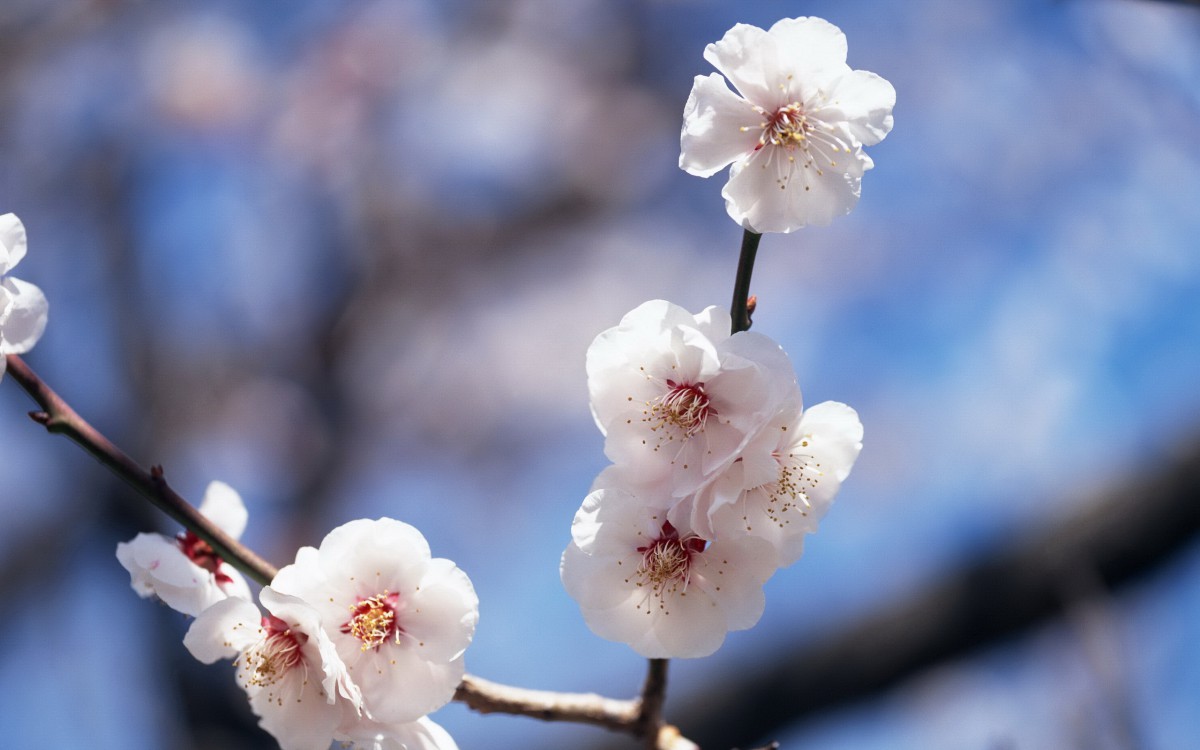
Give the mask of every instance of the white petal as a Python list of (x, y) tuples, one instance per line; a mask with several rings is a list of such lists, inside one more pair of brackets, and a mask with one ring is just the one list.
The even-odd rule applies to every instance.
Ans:
[(764, 116), (748, 102), (730, 90), (719, 73), (707, 76), (697, 76), (685, 107), (681, 139), (680, 168), (695, 176), (708, 177), (727, 166), (735, 160), (751, 153), (758, 144), (763, 130)]
[(478, 599), (469, 577), (451, 561), (441, 558), (432, 560), (420, 582), (419, 588), (407, 603), (400, 617), (404, 632), (419, 643), (418, 651), (428, 661), (447, 662), (458, 658), (472, 641), (478, 619)]
[(596, 491), (588, 495), (574, 518), (571, 531), (573, 541), (583, 552), (592, 555), (622, 558), (635, 548), (658, 536), (665, 516), (650, 509), (634, 495), (622, 489), (613, 488)]
[(374, 582), (367, 582), (366, 571), (375, 574), (382, 587), (377, 591), (371, 591), (368, 596), (381, 593), (383, 588), (395, 591), (414, 583), (431, 557), (428, 543), (420, 531), (408, 524), (391, 518), (383, 518), (376, 520), (355, 520), (334, 529), (323, 540), (319, 548), (321, 571), (328, 580), (336, 585), (353, 580), (368, 588), (374, 587)]
[(774, 39), (763, 29), (753, 26), (739, 23), (729, 30), (720, 41), (706, 46), (703, 57), (720, 71), (746, 99), (768, 111), (773, 111), (782, 103), (777, 85), (785, 80), (787, 73), (781, 69)]
[(259, 725), (276, 739), (282, 750), (328, 750), (341, 717), (341, 707), (328, 702), (325, 692), (318, 681), (307, 679), (302, 669), (292, 669), (277, 682), (269, 687), (253, 687), (249, 689), (251, 708), (260, 718)]
[(35, 285), (13, 278), (5, 278), (0, 284), (3, 289), (0, 293), (0, 355), (24, 353), (33, 347), (42, 335), (46, 327), (48, 318), (48, 303), (42, 291)]
[(8, 213), (0, 216), (0, 276), (7, 274), (25, 256), (27, 247), (26, 231), (21, 220), (14, 214)]
[[(765, 148), (747, 161), (734, 164), (729, 181), (722, 192), (729, 215), (744, 227), (760, 233), (773, 232), (787, 233), (808, 225), (826, 226), (835, 218), (850, 212), (857, 203), (861, 179), (848, 176), (833, 169), (805, 168), (800, 161), (790, 161), (786, 150), (778, 148)], [(843, 157), (860, 159), (860, 168), (866, 168), (870, 161), (865, 155), (851, 154)]]
[(131, 585), (140, 596), (147, 597), (152, 593), (173, 609), (187, 615), (194, 616), (226, 597), (226, 593), (219, 588), (213, 575), (188, 559), (174, 541), (157, 534), (139, 534), (130, 542), (118, 545), (117, 558), (131, 575)]
[(589, 555), (581, 551), (577, 545), (570, 543), (565, 550), (560, 563), (560, 577), (567, 593), (584, 608), (606, 608), (616, 606), (628, 598), (635, 585), (631, 580), (641, 560), (641, 555), (632, 550), (624, 557)]
[(285, 622), (293, 629), (309, 637), (301, 649), (308, 667), (321, 669), (320, 682), (326, 702), (333, 704), (339, 695), (347, 700), (357, 709), (361, 709), (363, 701), (360, 690), (350, 678), (348, 668), (339, 656), (335, 645), (322, 625), (319, 613), (311, 604), (297, 597), (284, 594), (267, 585), (260, 594), (260, 601), (274, 616)]
[(240, 538), (247, 524), (248, 514), (240, 495), (228, 485), (219, 481), (213, 481), (207, 486), (199, 511), (223, 531), (235, 539)]
[(768, 34), (776, 44), (781, 67), (798, 75), (827, 68), (844, 66), (846, 62), (847, 44), (845, 35), (838, 27), (819, 17), (801, 17), (792, 19), (781, 19), (770, 28)]
[(210, 664), (222, 659), (231, 659), (262, 640), (261, 613), (253, 603), (239, 598), (228, 598), (220, 601), (200, 613), (188, 629), (184, 639), (184, 645), (195, 658), (203, 663)]
[(871, 72), (855, 70), (841, 76), (828, 94), (828, 103), (818, 113), (820, 119), (830, 121), (838, 120), (844, 121), (853, 137), (863, 145), (873, 145), (881, 141), (893, 127), (893, 110), (896, 100), (895, 88), (887, 80)]
[(732, 538), (727, 537), (712, 543), (709, 548), (696, 558), (692, 582), (696, 589), (705, 591), (724, 613), (724, 625), (727, 630), (738, 630), (750, 628), (757, 623), (764, 609), (765, 601), (762, 586), (775, 570), (776, 554), (771, 545), (761, 539), (744, 536)]
[(360, 720), (339, 729), (336, 740), (351, 742), (355, 750), (458, 750), (456, 743), (446, 730), (426, 716), (414, 722), (390, 724), (367, 720)]
[(436, 664), (422, 659), (413, 647), (386, 645), (376, 651), (368, 651), (351, 670), (351, 675), (362, 690), (365, 705), (375, 720), (390, 723), (400, 723), (413, 721), (444, 706), (452, 699), (465, 671), (463, 658), (447, 663)]

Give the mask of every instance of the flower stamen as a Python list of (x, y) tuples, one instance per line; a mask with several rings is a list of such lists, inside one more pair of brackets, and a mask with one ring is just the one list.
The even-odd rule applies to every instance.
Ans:
[(397, 606), (399, 602), (399, 595), (385, 591), (373, 597), (361, 599), (349, 608), (353, 616), (340, 629), (342, 633), (347, 633), (362, 641), (361, 651), (365, 652), (371, 649), (378, 649), (389, 640), (398, 643), (403, 632), (397, 621)]
[(685, 440), (703, 431), (709, 417), (718, 414), (705, 390), (702, 382), (691, 384), (668, 379), (666, 383), (670, 390), (651, 406), (646, 420), (652, 424), (651, 429), (655, 430), (668, 426), (676, 428)]

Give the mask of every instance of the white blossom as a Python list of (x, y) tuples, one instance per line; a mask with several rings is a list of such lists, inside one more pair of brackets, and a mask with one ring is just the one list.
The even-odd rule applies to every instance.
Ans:
[[(195, 616), (214, 604), (230, 596), (250, 601), (251, 596), (247, 583), (241, 574), (217, 555), (210, 546), (189, 529), (171, 540), (157, 533), (141, 533), (129, 542), (117, 544), (117, 558), (130, 574), (132, 587), (144, 599), (155, 595), (172, 608), (186, 615)], [(199, 510), (219, 528), (235, 539), (241, 536), (247, 524), (247, 511), (238, 493), (226, 484), (215, 480), (207, 488)]]
[(387, 723), (413, 722), (450, 701), (464, 673), (463, 652), (472, 640), (478, 617), (478, 600), (468, 576), (449, 560), (431, 557), (427, 542), (416, 528), (390, 518), (352, 521), (331, 531), (318, 548), (302, 547), (294, 563), (280, 570), (271, 587), (313, 604), (353, 678), (363, 691), (365, 706), (376, 721)]
[(327, 633), (321, 628), (317, 611), (305, 602), (264, 587), (259, 598), (270, 614), (265, 618), (250, 601), (233, 598), (222, 600), (200, 614), (188, 630), (183, 643), (197, 660), (210, 664), (221, 659), (236, 658), (238, 681), (247, 694), (252, 710), (260, 719), (260, 726), (274, 736), (283, 750), (327, 750), (347, 710), (357, 716), (362, 714), (362, 697)]
[(45, 330), (48, 318), (48, 303), (43, 293), (37, 286), (7, 275), (25, 255), (27, 248), (26, 232), (22, 222), (16, 215), (10, 213), (0, 216), (0, 378), (7, 369), (5, 355), (25, 353), (35, 345)]
[(668, 301), (656, 300), (644, 303), (623, 317), (619, 325), (599, 334), (587, 352), (588, 383), (593, 416), (606, 437), (605, 452), (630, 482), (638, 486), (663, 485), (662, 491), (646, 492), (647, 497), (674, 499), (693, 493), (729, 464), (789, 398), (799, 398), (791, 363), (780, 347), (766, 336), (748, 331), (730, 335), (730, 315), (716, 306), (694, 315)]
[[(685, 108), (681, 140), (680, 167), (691, 174), (709, 177), (732, 163), (729, 180), (722, 192), (729, 215), (745, 228), (757, 232), (789, 232), (807, 225), (824, 225), (853, 209), (858, 199), (862, 174), (874, 164), (861, 148), (879, 143), (892, 128), (895, 91), (890, 83), (874, 73), (850, 69), (846, 63), (847, 44), (844, 34), (835, 26), (817, 17), (782, 19), (767, 30), (738, 23), (719, 42), (706, 46), (704, 58), (725, 75), (697, 76)], [(738, 93), (729, 90), (726, 79), (733, 84)]]
[(777, 564), (782, 567), (793, 564), (802, 554), (805, 534), (814, 533), (862, 449), (863, 428), (854, 409), (838, 402), (823, 402), (801, 412), (799, 405), (782, 411), (725, 472), (689, 502), (690, 523), (701, 532), (722, 538), (730, 534), (746, 533), (770, 541), (778, 555)]
[(666, 511), (654, 509), (626, 490), (611, 488), (594, 491), (584, 501), (572, 524), (572, 541), (563, 554), (560, 571), (565, 590), (579, 602), (586, 624), (600, 637), (629, 644), (638, 654), (648, 658), (703, 657), (717, 651), (728, 632), (753, 627), (764, 609), (763, 584), (775, 570), (775, 552), (768, 542), (750, 535), (733, 535), (710, 541), (668, 520)]

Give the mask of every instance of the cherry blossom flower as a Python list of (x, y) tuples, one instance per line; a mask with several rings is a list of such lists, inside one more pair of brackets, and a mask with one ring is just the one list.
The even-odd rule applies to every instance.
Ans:
[(620, 488), (599, 489), (588, 496), (573, 520), (572, 541), (563, 554), (560, 571), (565, 590), (579, 602), (584, 619), (593, 632), (606, 639), (629, 644), (638, 654), (648, 658), (702, 657), (719, 649), (728, 631), (751, 628), (759, 619), (764, 607), (763, 584), (776, 569), (774, 548), (758, 537), (732, 534), (710, 542), (668, 520), (664, 511), (651, 508), (638, 497)]
[(838, 402), (823, 402), (801, 412), (798, 406), (782, 411), (729, 469), (696, 496), (689, 508), (691, 524), (701, 532), (716, 535), (742, 532), (768, 540), (777, 550), (779, 567), (792, 565), (802, 555), (804, 535), (814, 532), (852, 468), (862, 448), (863, 427), (854, 409)]
[[(157, 596), (170, 607), (186, 615), (195, 616), (214, 604), (228, 597), (250, 600), (251, 596), (247, 583), (240, 573), (220, 558), (208, 544), (189, 530), (179, 534), (175, 539), (168, 539), (157, 533), (139, 533), (131, 542), (117, 544), (117, 558), (130, 574), (132, 587), (143, 598)], [(207, 488), (199, 510), (217, 526), (235, 539), (241, 536), (247, 524), (247, 511), (238, 493), (226, 484), (215, 480)]]
[(16, 215), (10, 213), (0, 216), (0, 378), (7, 369), (5, 355), (26, 353), (37, 343), (44, 331), (48, 320), (48, 303), (43, 293), (37, 286), (7, 275), (25, 255), (27, 250), (26, 232), (22, 222)]
[(346, 712), (362, 716), (362, 697), (327, 633), (321, 628), (317, 611), (301, 600), (264, 587), (259, 598), (270, 614), (263, 618), (254, 603), (236, 598), (223, 599), (201, 613), (185, 635), (184, 644), (196, 659), (208, 664), (235, 656), (238, 678), (262, 727), (274, 736), (283, 750), (327, 750)]
[(587, 372), (592, 411), (598, 426), (606, 436), (605, 452), (631, 482), (638, 485), (666, 484), (664, 491), (646, 492), (646, 497), (677, 498), (695, 492), (718, 471), (728, 465), (788, 399), (799, 395), (790, 361), (780, 347), (766, 336), (748, 331), (730, 335), (729, 313), (713, 306), (696, 315), (668, 302), (656, 300), (644, 303), (626, 315), (617, 326), (599, 334), (587, 352)]
[[(824, 225), (853, 209), (859, 197), (861, 177), (874, 163), (861, 148), (879, 143), (892, 128), (895, 91), (889, 82), (873, 73), (848, 68), (846, 37), (837, 27), (818, 17), (782, 19), (766, 31), (743, 23), (732, 27), (719, 42), (707, 46), (703, 57), (722, 73), (696, 77), (685, 108), (679, 166), (691, 174), (707, 178), (732, 163), (729, 180), (722, 192), (729, 215), (745, 228), (757, 232), (789, 232), (807, 225)], [(726, 77), (739, 93), (729, 90)]]
[(302, 547), (294, 563), (280, 570), (271, 587), (310, 602), (318, 611), (351, 675), (363, 691), (365, 704), (374, 719), (384, 723), (413, 722), (450, 701), (464, 673), (463, 652), (472, 640), (478, 617), (478, 600), (468, 576), (449, 560), (431, 557), (427, 542), (417, 529), (399, 521), (388, 519), (352, 521), (329, 532), (318, 548)]

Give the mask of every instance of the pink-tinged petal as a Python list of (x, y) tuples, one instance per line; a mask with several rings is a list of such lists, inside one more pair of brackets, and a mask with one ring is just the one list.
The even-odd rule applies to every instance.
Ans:
[(129, 542), (118, 544), (117, 558), (130, 574), (132, 587), (143, 598), (155, 595), (173, 609), (187, 615), (194, 616), (227, 596), (219, 587), (211, 573), (189, 561), (174, 541), (157, 534), (142, 533)]
[(574, 518), (571, 531), (574, 543), (584, 552), (590, 555), (623, 557), (633, 549), (656, 537), (666, 514), (647, 509), (639, 498), (624, 490), (614, 488), (595, 491), (587, 496)]
[(747, 101), (730, 90), (719, 73), (707, 76), (697, 76), (685, 107), (681, 139), (680, 168), (693, 175), (709, 177), (738, 159), (752, 152), (758, 144), (764, 125), (764, 115)]
[(776, 42), (765, 30), (754, 26), (739, 23), (729, 30), (720, 41), (707, 45), (704, 52), (704, 58), (726, 77), (744, 98), (768, 111), (774, 111), (781, 103), (779, 85), (786, 77), (787, 73), (781, 68)]
[(252, 711), (260, 717), (259, 725), (273, 736), (283, 750), (328, 750), (341, 717), (341, 708), (327, 700), (327, 696), (319, 681), (307, 679), (303, 669), (292, 669), (272, 686), (249, 690)]
[(676, 594), (670, 603), (669, 614), (657, 612), (652, 613), (653, 631), (658, 641), (664, 647), (664, 656), (654, 657), (644, 654), (648, 658), (697, 658), (711, 655), (721, 646), (729, 629), (727, 622), (727, 613), (712, 597), (710, 592), (697, 587), (689, 587), (687, 591)]
[(5, 275), (15, 267), (26, 254), (27, 246), (26, 231), (21, 220), (14, 214), (8, 213), (0, 216), (0, 276)]
[(223, 659), (232, 659), (262, 639), (261, 614), (253, 603), (239, 598), (227, 598), (216, 603), (199, 614), (186, 633), (183, 643), (193, 657), (205, 664), (210, 664)]
[(226, 533), (235, 539), (240, 538), (247, 524), (248, 514), (240, 495), (228, 485), (219, 481), (213, 481), (207, 487), (201, 504), (199, 508), (200, 512)]
[(642, 556), (633, 550), (622, 556), (600, 555), (589, 555), (580, 550), (578, 546), (571, 542), (564, 551), (560, 565), (560, 576), (566, 592), (583, 607), (603, 609), (617, 605), (628, 597), (632, 584), (629, 578), (635, 574)]
[(862, 145), (871, 146), (883, 140), (893, 127), (893, 110), (896, 100), (896, 92), (891, 83), (876, 74), (867, 71), (853, 70), (839, 77), (836, 83), (827, 94), (827, 103), (818, 114), (820, 119), (828, 121), (844, 121), (850, 132)]
[(0, 336), (0, 355), (24, 353), (33, 347), (41, 337), (46, 327), (48, 318), (48, 303), (42, 291), (35, 285), (13, 278), (5, 278), (0, 284), (4, 288), (0, 295)]
[(226, 596), (250, 600), (254, 599), (243, 575), (227, 563), (223, 563), (220, 569), (221, 573), (229, 579), (224, 582), (218, 582), (218, 587)]
[(459, 657), (471, 642), (478, 622), (478, 598), (468, 576), (451, 561), (438, 557), (430, 562), (416, 592), (407, 603), (400, 617), (405, 634), (414, 639), (428, 661), (450, 661)]
[(763, 583), (776, 571), (776, 552), (769, 543), (754, 537), (727, 535), (712, 544), (703, 554), (698, 556), (693, 578), (694, 587), (705, 592), (723, 612), (725, 630), (739, 630), (753, 627), (760, 618), (765, 606), (765, 597), (762, 590)]
[(447, 663), (437, 664), (424, 660), (414, 648), (399, 646), (386, 646), (377, 652), (368, 652), (351, 667), (351, 676), (362, 690), (365, 705), (373, 719), (381, 722), (398, 723), (413, 721), (442, 707), (452, 699), (465, 671), (463, 658)]
[[(787, 233), (809, 225), (824, 226), (853, 209), (859, 197), (861, 180), (833, 170), (803, 165), (799, 160), (791, 162), (785, 149), (774, 148), (762, 150), (747, 162), (735, 163), (729, 181), (722, 192), (729, 215), (742, 226), (758, 233), (774, 232)], [(866, 159), (865, 155), (850, 154), (845, 157)]]
[(340, 741), (353, 743), (354, 750), (458, 750), (456, 743), (446, 730), (426, 717), (413, 722), (390, 724), (367, 720), (359, 720), (347, 725), (343, 724), (335, 738)]
[(836, 25), (817, 17), (801, 17), (792, 19), (782, 19), (774, 24), (767, 33), (775, 43), (780, 66), (794, 74), (805, 74), (827, 68), (845, 66), (847, 56), (847, 42), (844, 34)]

